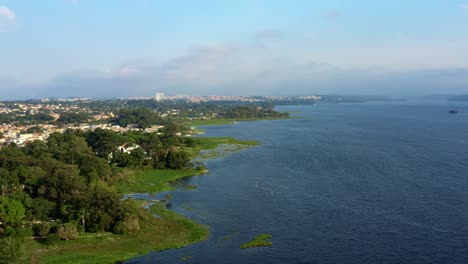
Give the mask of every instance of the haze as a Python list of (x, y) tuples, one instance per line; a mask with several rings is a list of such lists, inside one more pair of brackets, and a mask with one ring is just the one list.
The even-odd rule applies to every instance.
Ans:
[(451, 94), (468, 93), (468, 2), (446, 0), (418, 1), (343, 1), (282, 1), (254, 0), (221, 1), (79, 0), (33, 1), (0, 0), (0, 99), (18, 99), (73, 96), (98, 97), (150, 96), (159, 91), (169, 94), (269, 95), (339, 94), (369, 94), (388, 95)]

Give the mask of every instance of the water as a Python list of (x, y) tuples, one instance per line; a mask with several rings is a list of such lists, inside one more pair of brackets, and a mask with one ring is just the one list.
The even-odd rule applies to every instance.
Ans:
[[(175, 210), (209, 226), (212, 234), (209, 240), (181, 249), (154, 253), (131, 260), (126, 263), (391, 263), (468, 263), (468, 114), (468, 104), (411, 102), (411, 103), (351, 104), (283, 107), (279, 110), (297, 111), (298, 119), (246, 122), (233, 125), (207, 127), (207, 136), (232, 136), (243, 139), (255, 139), (261, 141), (263, 145), (208, 162), (211, 175), (191, 178), (188, 183), (200, 186), (195, 190), (179, 190), (172, 193)], [(273, 247), (241, 250), (239, 245), (262, 233), (273, 234)], [(453, 108), (460, 110), (461, 114), (451, 115), (446, 112)], [(181, 259), (191, 255), (190, 261)]]

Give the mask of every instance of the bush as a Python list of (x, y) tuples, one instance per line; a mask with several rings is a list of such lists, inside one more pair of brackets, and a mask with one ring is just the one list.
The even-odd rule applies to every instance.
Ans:
[(139, 217), (133, 214), (126, 214), (125, 218), (123, 221), (119, 221), (114, 227), (114, 233), (121, 234), (123, 234), (140, 230)]
[(78, 231), (76, 225), (72, 223), (67, 223), (60, 226), (59, 227), (57, 231), (57, 233), (60, 239), (67, 240), (72, 240), (77, 238), (79, 234), (78, 235)]
[(53, 233), (51, 233), (46, 237), (46, 241), (45, 239), (46, 244), (51, 245), (56, 244), (60, 239), (60, 238), (57, 234)]
[(34, 234), (33, 229), (30, 227), (22, 227), (17, 230), (17, 234), (22, 237), (32, 237)]
[(34, 229), (34, 233), (38, 236), (44, 237), (48, 235), (50, 232), (51, 227), (50, 225), (46, 223), (44, 223), (36, 225), (32, 228)]
[(203, 165), (199, 165), (195, 168), (199, 171), (205, 171), (208, 169)]
[(16, 235), (16, 231), (13, 227), (9, 226), (7, 226), (4, 231), (4, 235), (7, 236), (12, 236)]
[(10, 236), (8, 237), (0, 238), (0, 264), (10, 264), (23, 263), (22, 259), (23, 253), (23, 242), (22, 238)]

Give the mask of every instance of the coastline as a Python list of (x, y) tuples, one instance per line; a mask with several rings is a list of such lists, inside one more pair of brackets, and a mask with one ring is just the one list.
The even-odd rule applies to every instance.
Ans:
[(201, 126), (224, 125), (232, 124), (236, 124), (238, 122), (250, 121), (271, 120), (276, 120), (289, 119), (294, 117), (270, 117), (268, 118), (242, 118), (222, 119), (215, 119), (199, 120), (201, 119), (184, 122), (183, 123), (184, 125), (189, 126), (196, 126), (194, 127)]
[[(179, 248), (208, 239), (210, 233), (208, 228), (184, 216), (174, 212), (159, 203), (153, 203), (146, 200), (132, 199), (139, 212), (146, 218), (139, 233), (117, 235), (109, 233), (101, 233), (97, 234), (85, 233), (76, 240), (66, 241), (60, 241), (53, 245), (45, 245), (43, 241), (31, 238), (27, 238), (25, 242), (28, 249), (27, 256), (31, 263), (114, 263), (123, 261), (152, 252)], [(131, 172), (130, 181), (119, 183), (114, 188), (122, 195), (151, 193), (155, 194), (176, 189), (176, 184), (178, 180), (204, 174), (208, 171), (206, 170), (187, 169), (189, 170), (151, 170)], [(191, 151), (192, 160), (199, 158), (207, 160), (223, 157), (229, 153), (238, 151), (258, 145), (258, 141), (240, 140), (230, 137), (204, 137), (195, 139), (201, 139), (201, 147)], [(153, 204), (148, 208), (142, 208), (148, 204)], [(202, 152), (206, 151), (212, 153), (207, 155)], [(153, 217), (155, 213), (159, 217)]]

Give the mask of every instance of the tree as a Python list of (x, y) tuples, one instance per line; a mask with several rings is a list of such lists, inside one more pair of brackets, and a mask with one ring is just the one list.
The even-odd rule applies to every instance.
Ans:
[(105, 159), (108, 159), (110, 153), (112, 153), (115, 148), (120, 145), (124, 143), (123, 138), (118, 134), (112, 131), (101, 129), (99, 128), (94, 131), (87, 134), (86, 139), (89, 145), (93, 150), (96, 154), (98, 156)]
[(14, 225), (19, 224), (22, 219), (24, 218), (25, 210), (23, 204), (19, 201), (13, 199), (9, 199), (8, 197), (4, 196), (0, 197), (0, 221), (4, 222), (6, 224), (10, 225)]
[(86, 122), (90, 119), (90, 115), (87, 113), (79, 112), (81, 113), (66, 112), (64, 113), (62, 113), (57, 121), (59, 123), (65, 124), (78, 123), (82, 123)]
[(29, 218), (34, 220), (38, 219), (43, 220), (47, 220), (49, 215), (55, 207), (55, 203), (54, 203), (42, 198), (36, 198), (32, 200), (32, 206), (30, 210), (30, 214)]
[(19, 237), (13, 236), (10, 236), (6, 237), (0, 238), (0, 264), (12, 264), (23, 263), (23, 259), (22, 258), (24, 249), (23, 246), (23, 239)]
[(172, 169), (182, 169), (186, 168), (190, 166), (190, 157), (188, 153), (184, 151), (171, 151), (167, 154), (166, 159), (166, 167)]
[(59, 227), (57, 231), (57, 233), (60, 238), (60, 239), (67, 240), (72, 240), (77, 238), (79, 234), (78, 235), (78, 231), (76, 225), (72, 223), (67, 223), (60, 226)]
[(91, 232), (112, 231), (116, 221), (123, 218), (123, 205), (118, 194), (103, 181), (99, 180), (90, 183), (88, 191), (88, 200), (87, 205), (88, 211), (85, 216), (86, 222), (85, 220), (86, 229)]
[(47, 236), (49, 234), (51, 227), (48, 223), (43, 223), (33, 226), (34, 231), (36, 235), (43, 237)]

